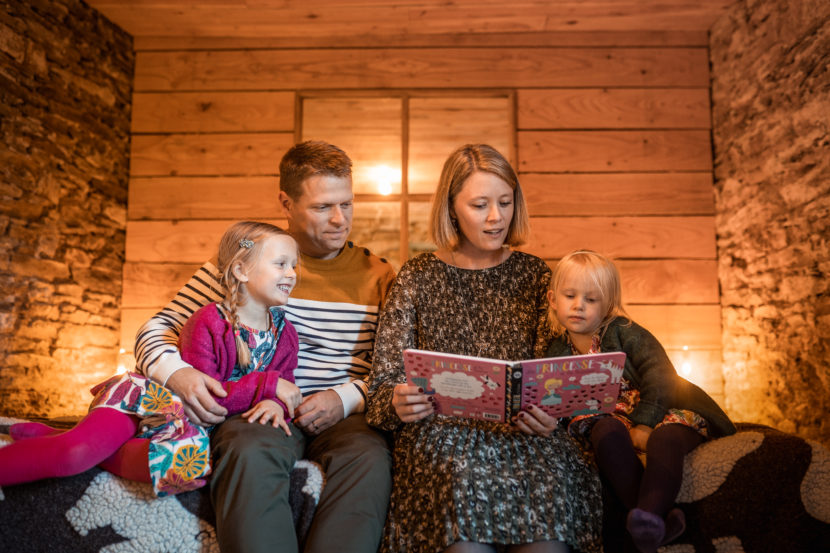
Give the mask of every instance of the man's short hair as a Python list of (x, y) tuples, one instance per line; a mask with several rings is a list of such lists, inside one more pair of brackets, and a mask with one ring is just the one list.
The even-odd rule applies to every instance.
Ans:
[(286, 152), (280, 163), (279, 170), (279, 185), (281, 190), (294, 200), (298, 199), (302, 192), (301, 186), (303, 181), (313, 176), (318, 175), (341, 177), (351, 177), (352, 171), (352, 161), (344, 151), (333, 145), (323, 141), (314, 141), (310, 140), (296, 144)]

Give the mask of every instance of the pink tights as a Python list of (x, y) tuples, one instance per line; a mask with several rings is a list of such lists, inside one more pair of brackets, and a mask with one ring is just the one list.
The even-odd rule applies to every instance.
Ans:
[(36, 423), (24, 423), (12, 426), (9, 433), (16, 441), (0, 449), (0, 486), (29, 482), (46, 478), (71, 476), (84, 472), (97, 465), (115, 474), (135, 481), (150, 482), (148, 463), (149, 439), (132, 438), (137, 432), (139, 421), (137, 417), (106, 407), (100, 407), (92, 410), (73, 428), (64, 432)]

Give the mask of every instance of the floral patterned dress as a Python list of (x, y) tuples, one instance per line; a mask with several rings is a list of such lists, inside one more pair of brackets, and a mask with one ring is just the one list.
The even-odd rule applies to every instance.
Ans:
[[(149, 439), (148, 459), (150, 476), (155, 494), (160, 497), (197, 489), (206, 484), (206, 477), (211, 473), (209, 442), (209, 432), (213, 429), (191, 424), (185, 414), (182, 400), (170, 390), (137, 373), (129, 372), (122, 375), (116, 375), (92, 388), (93, 399), (89, 409), (107, 407), (138, 416), (141, 420), (140, 431), (136, 437)], [(251, 362), (246, 368), (237, 363), (229, 380), (238, 380), (251, 372), (263, 370), (273, 359), (285, 321), (283, 310), (272, 306), (270, 329), (260, 331), (241, 324), (239, 332), (251, 351)], [(219, 315), (226, 316), (220, 308)]]
[(371, 425), (394, 432), (394, 474), (392, 495), (383, 544), (383, 551), (424, 552), (441, 551), (457, 541), (499, 544), (516, 544), (552, 540), (564, 541), (583, 553), (601, 552), (601, 515), (600, 484), (593, 466), (583, 455), (575, 441), (560, 427), (549, 437), (529, 436), (507, 425), (435, 415), (414, 423), (403, 424), (390, 406), (394, 385), (406, 382), (401, 356), (405, 347), (514, 360), (539, 356), (549, 335), (545, 319), (550, 271), (541, 259), (516, 251), (499, 266), (481, 270), (465, 270), (446, 264), (432, 254), (424, 254), (406, 263), (397, 277), (382, 313), (376, 340), (367, 417)]

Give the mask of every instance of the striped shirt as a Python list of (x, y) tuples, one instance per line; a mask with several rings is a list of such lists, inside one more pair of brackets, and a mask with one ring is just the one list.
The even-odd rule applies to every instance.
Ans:
[[(342, 399), (345, 416), (365, 410), (367, 379), (371, 365), (375, 334), (381, 307), (395, 275), (391, 266), (384, 260), (349, 242), (336, 258), (325, 260), (301, 255), (297, 284), (284, 308), (288, 319), (298, 331), (300, 346), (295, 379), (304, 395), (332, 388)], [(197, 271), (169, 304), (142, 326), (137, 333), (135, 352), (138, 371), (162, 384), (177, 370), (187, 365), (181, 358), (177, 345), (179, 331), (188, 317), (205, 304), (222, 300), (224, 293), (219, 283), (218, 270), (213, 262), (208, 262)]]

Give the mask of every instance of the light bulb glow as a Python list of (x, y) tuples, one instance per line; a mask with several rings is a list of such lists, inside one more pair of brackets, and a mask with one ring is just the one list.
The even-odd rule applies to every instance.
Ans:
[(368, 169), (368, 175), (372, 182), (376, 185), (378, 193), (385, 196), (392, 193), (393, 185), (400, 182), (401, 178), (401, 173), (399, 169), (395, 169), (387, 165), (377, 165)]

